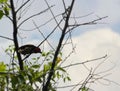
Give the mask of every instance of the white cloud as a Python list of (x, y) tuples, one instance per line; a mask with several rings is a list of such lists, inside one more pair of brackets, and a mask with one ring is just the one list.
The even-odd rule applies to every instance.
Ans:
[[(116, 48), (116, 52), (118, 48), (119, 50), (120, 44), (120, 35), (112, 31), (111, 29), (106, 28), (104, 29), (100, 29), (94, 30), (90, 31), (92, 30), (86, 32), (83, 34), (74, 38), (73, 39), (74, 44), (76, 44), (76, 54), (80, 54), (81, 56), (79, 57), (83, 59), (83, 60), (92, 58), (98, 56), (108, 54), (106, 53), (111, 54)], [(69, 50), (68, 47), (67, 49)]]
[[(115, 66), (115, 68), (106, 73), (106, 74), (110, 72), (113, 74), (105, 78), (110, 78), (113, 82), (114, 80), (117, 81), (119, 84), (120, 82), (120, 81), (118, 77), (119, 74), (120, 76), (120, 72), (116, 71), (116, 69), (120, 69), (119, 68), (118, 64), (120, 64), (119, 60), (120, 48), (120, 35), (115, 32), (112, 30), (108, 28), (103, 28), (105, 29), (101, 29), (91, 30), (86, 32), (80, 36), (73, 38), (73, 41), (76, 45), (75, 53), (71, 55), (71, 57), (67, 60), (65, 64), (67, 65), (68, 64), (71, 62), (72, 63), (79, 63), (83, 61), (100, 57), (105, 55), (106, 53), (108, 56), (108, 57), (104, 63), (96, 70), (96, 73), (110, 69)], [(79, 66), (71, 67), (69, 68), (68, 72), (69, 72), (72, 79), (72, 84), (73, 84), (80, 81), (80, 80), (85, 78), (88, 74), (88, 72), (83, 65), (77, 65)], [(107, 88), (107, 91), (114, 91), (110, 89), (112, 88), (115, 88), (115, 85), (111, 84), (109, 89), (105, 86), (101, 86), (101, 84), (96, 84), (98, 85), (93, 85), (92, 89), (93, 88), (98, 91), (102, 91), (106, 91)], [(98, 60), (95, 62), (93, 62), (86, 64), (89, 69), (92, 68), (94, 69), (102, 60)], [(70, 46), (66, 46), (65, 51), (65, 55), (69, 52), (71, 48)], [(118, 87), (120, 89), (119, 85), (117, 88), (118, 91)], [(97, 87), (101, 88), (98, 90)], [(113, 72), (114, 69), (114, 74)], [(102, 87), (99, 87), (100, 86)]]

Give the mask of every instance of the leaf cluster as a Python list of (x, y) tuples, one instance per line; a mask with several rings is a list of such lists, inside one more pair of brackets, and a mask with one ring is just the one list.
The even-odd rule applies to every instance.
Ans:
[(9, 0), (0, 0), (0, 18), (1, 20), (4, 15), (7, 16), (9, 15), (10, 5), (6, 2)]
[[(24, 63), (24, 69), (22, 72), (19, 68), (19, 66), (16, 60), (17, 60), (17, 58), (14, 52), (14, 45), (10, 45), (5, 51), (10, 56), (12, 60), (10, 64), (4, 64), (4, 62), (1, 62), (0, 65), (0, 91), (4, 91), (6, 89), (10, 91), (30, 91), (41, 90), (44, 83), (45, 82), (47, 81), (47, 77), (51, 68), (52, 64), (52, 60), (54, 56), (54, 51), (44, 52), (40, 56), (31, 58), (29, 60), (25, 60)], [(69, 76), (69, 75), (65, 69), (59, 66), (59, 64), (62, 60), (62, 53), (59, 53), (59, 57), (58, 55), (55, 66), (54, 75), (53, 75), (49, 86), (49, 90), (52, 91), (56, 91), (56, 89), (57, 89), (55, 84), (60, 80), (62, 80), (64, 82), (69, 81), (71, 80)]]

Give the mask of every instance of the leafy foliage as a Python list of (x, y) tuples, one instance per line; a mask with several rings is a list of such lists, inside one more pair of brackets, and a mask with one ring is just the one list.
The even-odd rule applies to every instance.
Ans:
[(2, 18), (4, 14), (2, 10), (0, 10), (0, 20)]
[(6, 75), (4, 73), (6, 70), (6, 64), (5, 66), (4, 62), (0, 62), (0, 90), (3, 91), (4, 91), (5, 85), (6, 83), (5, 78), (6, 80)]
[(0, 0), (0, 18), (1, 20), (4, 15), (7, 16), (9, 15), (9, 10), (10, 10), (9, 6), (11, 6), (6, 2), (9, 0)]
[[(29, 60), (24, 61), (24, 69), (23, 71), (19, 70), (19, 67), (17, 62), (15, 61), (17, 58), (14, 52), (14, 47), (15, 46), (11, 45), (4, 51), (13, 59), (14, 58), (14, 60), (8, 65), (3, 62), (0, 63), (0, 91), (4, 91), (5, 89), (9, 89), (9, 91), (31, 91), (40, 90), (42, 86), (47, 79), (48, 74), (52, 64), (52, 62), (54, 55), (54, 51), (44, 52), (40, 56), (36, 57), (34, 57)], [(49, 89), (51, 91), (56, 91), (55, 83), (62, 78), (63, 82), (69, 81), (71, 80), (66, 70), (59, 66), (59, 64), (62, 60), (62, 52), (61, 54), (60, 52), (59, 57), (57, 57), (55, 68), (55, 71), (50, 84)], [(14, 56), (13, 55), (14, 53)]]
[(4, 71), (2, 72), (6, 71), (6, 64), (5, 66), (4, 62), (0, 62), (0, 72), (1, 72)]
[(0, 3), (7, 3), (8, 0), (0, 0)]

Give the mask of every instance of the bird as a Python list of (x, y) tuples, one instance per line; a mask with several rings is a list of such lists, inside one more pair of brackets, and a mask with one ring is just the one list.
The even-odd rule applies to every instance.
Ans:
[(27, 55), (28, 53), (28, 55), (34, 53), (42, 53), (40, 48), (34, 45), (30, 44), (25, 44), (27, 45), (24, 45), (18, 48), (18, 52), (23, 55)]

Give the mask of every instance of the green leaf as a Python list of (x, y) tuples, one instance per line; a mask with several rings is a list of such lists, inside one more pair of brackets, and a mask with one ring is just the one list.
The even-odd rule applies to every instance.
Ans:
[(6, 0), (0, 0), (0, 3), (6, 3), (8, 1)]
[(33, 68), (40, 68), (40, 65), (32, 65)]
[(58, 70), (65, 72), (67, 71), (61, 67), (57, 67), (57, 71)]
[(23, 75), (20, 74), (16, 77), (18, 78), (18, 82), (21, 84), (25, 83), (25, 79)]
[(71, 81), (70, 77), (66, 76), (68, 77), (66, 77), (68, 81)]
[(62, 56), (62, 52), (58, 53), (61, 55), (59, 56)]
[(31, 84), (32, 86), (33, 83), (32, 78), (33, 78), (31, 73), (28, 72), (28, 77), (29, 81)]
[(0, 72), (6, 71), (6, 64), (5, 66), (4, 62), (0, 62)]
[(66, 82), (66, 78), (63, 78), (64, 84)]
[(46, 53), (44, 52), (42, 52), (42, 56), (46, 56)]
[(50, 66), (45, 64), (44, 66), (44, 70), (45, 72), (49, 70), (50, 68)]
[(18, 82), (17, 76), (11, 75), (11, 79), (12, 87), (15, 88), (15, 87)]
[(58, 79), (60, 79), (61, 76), (58, 70), (56, 74)]
[(10, 15), (9, 14), (9, 9), (7, 5), (6, 4), (4, 8), (3, 8), (6, 16)]
[(83, 86), (82, 91), (88, 91), (88, 88), (84, 87)]
[(0, 18), (1, 20), (4, 14), (2, 10), (0, 10)]

